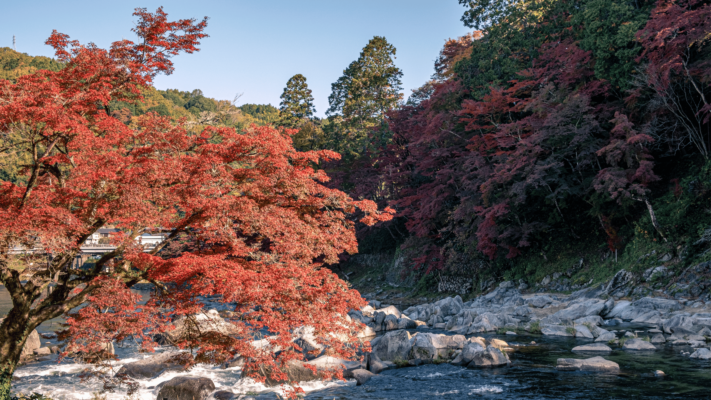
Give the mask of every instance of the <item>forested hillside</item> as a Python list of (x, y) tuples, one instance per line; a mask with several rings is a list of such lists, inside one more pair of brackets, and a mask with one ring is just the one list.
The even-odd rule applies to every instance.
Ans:
[[(174, 89), (160, 90), (151, 87), (143, 90), (143, 101), (134, 103), (112, 101), (109, 106), (111, 114), (128, 125), (135, 125), (139, 117), (149, 112), (155, 112), (163, 116), (169, 116), (177, 119), (186, 118), (195, 131), (206, 125), (220, 125), (232, 127), (242, 130), (253, 124), (260, 126), (275, 124), (279, 119), (279, 110), (270, 105), (245, 104), (237, 107), (233, 102), (206, 97), (199, 88), (189, 92)], [(9, 48), (0, 48), (0, 78), (13, 82), (20, 76), (27, 75), (41, 69), (56, 71), (63, 67), (61, 62), (42, 56), (31, 56), (17, 52)], [(24, 163), (14, 154), (1, 153), (0, 158), (0, 180), (14, 181), (24, 178), (20, 172)]]
[[(372, 145), (349, 159), (340, 183), (353, 194), (395, 207), (400, 217), (375, 230), (361, 230), (361, 252), (369, 253), (397, 252), (392, 282), (420, 282), (420, 288), (431, 287), (444, 276), (479, 291), (487, 278), (522, 279), (530, 284), (553, 272), (566, 273), (573, 285), (606, 279), (622, 268), (637, 270), (664, 263), (675, 270), (711, 255), (698, 240), (711, 225), (710, 111), (711, 87), (710, 51), (711, 15), (709, 1), (548, 0), (540, 2), (459, 2), (465, 6), (462, 22), (476, 31), (468, 36), (448, 41), (436, 63), (433, 79), (414, 92), (408, 101), (383, 113), (384, 125), (373, 123), (368, 139)], [(643, 254), (664, 254), (638, 262)], [(353, 143), (362, 143), (360, 135), (349, 135)]]

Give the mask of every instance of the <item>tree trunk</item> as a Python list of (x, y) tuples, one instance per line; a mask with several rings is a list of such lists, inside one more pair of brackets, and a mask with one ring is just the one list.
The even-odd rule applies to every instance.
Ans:
[(644, 201), (648, 209), (650, 215), (651, 221), (654, 227), (659, 234), (666, 243), (668, 241), (662, 232), (657, 221), (652, 205), (649, 201), (649, 200), (645, 198)]
[(6, 400), (11, 398), (11, 391), (12, 377), (19, 362), (22, 355), (22, 351), (28, 337), (35, 327), (30, 325), (29, 314), (29, 304), (25, 307), (17, 307), (17, 303), (0, 325), (0, 400)]

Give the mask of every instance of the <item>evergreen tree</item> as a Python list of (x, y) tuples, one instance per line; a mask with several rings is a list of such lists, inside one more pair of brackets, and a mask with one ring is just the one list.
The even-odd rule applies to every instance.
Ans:
[(396, 50), (384, 37), (375, 36), (363, 49), (358, 59), (350, 64), (342, 76), (332, 85), (332, 93), (329, 97), (330, 107), (326, 114), (342, 116), (343, 121), (339, 128), (339, 135), (346, 139), (339, 142), (339, 148), (335, 149), (346, 156), (357, 156), (363, 153), (367, 148), (369, 132), (375, 127), (381, 126), (386, 112), (394, 108), (402, 98), (401, 89), (401, 83), (402, 71), (394, 65)]
[(289, 79), (281, 96), (280, 111), (280, 124), (289, 128), (296, 128), (302, 125), (306, 119), (311, 119), (315, 111), (313, 100), (312, 91), (309, 89), (304, 76), (299, 73)]

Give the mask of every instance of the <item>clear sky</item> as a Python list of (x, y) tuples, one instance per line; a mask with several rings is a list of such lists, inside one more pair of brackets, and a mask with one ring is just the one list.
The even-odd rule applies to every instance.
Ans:
[(239, 0), (143, 1), (139, 2), (113, 1), (44, 0), (4, 2), (0, 7), (0, 47), (12, 47), (12, 36), (17, 36), (17, 50), (32, 55), (53, 56), (52, 49), (43, 43), (54, 28), (83, 43), (92, 42), (107, 48), (113, 40), (136, 39), (131, 31), (135, 18), (131, 15), (135, 7), (145, 7), (152, 12), (162, 4), (170, 19), (210, 17), (206, 32), (211, 36), (204, 40), (200, 52), (175, 58), (176, 73), (156, 79), (156, 87), (160, 89), (176, 88), (182, 90), (200, 89), (209, 97), (232, 100), (237, 93), (244, 93), (238, 104), (251, 103), (278, 105), (281, 93), (288, 79), (296, 73), (304, 74), (313, 93), (318, 116), (323, 116), (327, 108), (332, 83), (336, 81), (348, 64), (357, 58), (361, 50), (373, 36), (383, 36), (398, 49), (396, 63), (404, 72), (403, 83), (405, 98), (416, 88), (426, 82), (433, 73), (433, 64), (446, 39), (465, 35), (469, 30), (459, 20), (465, 9), (455, 0)]

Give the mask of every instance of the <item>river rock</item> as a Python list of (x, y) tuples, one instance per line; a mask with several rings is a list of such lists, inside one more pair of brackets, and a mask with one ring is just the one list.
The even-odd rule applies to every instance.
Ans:
[(634, 275), (626, 270), (622, 269), (616, 273), (612, 279), (605, 288), (605, 292), (610, 294), (614, 293), (620, 289), (634, 282)]
[(666, 340), (663, 334), (659, 333), (657, 333), (650, 339), (650, 343), (655, 344), (661, 344), (666, 342)]
[(698, 348), (694, 353), (690, 355), (690, 359), (691, 358), (706, 360), (711, 359), (711, 351), (707, 348)]
[(51, 348), (49, 347), (41, 347), (39, 348), (34, 350), (34, 355), (40, 356), (44, 356), (52, 354)]
[(603, 324), (603, 320), (599, 315), (595, 315), (593, 316), (589, 316), (580, 318), (575, 320), (574, 323), (576, 325), (589, 325), (593, 327), (597, 326), (601, 326)]
[(139, 379), (151, 379), (156, 377), (166, 371), (183, 371), (183, 365), (182, 354), (178, 352), (166, 352), (144, 358), (144, 359), (123, 365), (119, 370), (117, 374), (124, 374), (130, 378)]
[(506, 366), (508, 363), (508, 357), (500, 350), (495, 347), (490, 345), (484, 351), (478, 352), (473, 355), (472, 360), (467, 366), (469, 368), (478, 368), (495, 367)]
[(553, 303), (553, 299), (551, 297), (543, 295), (538, 295), (525, 300), (525, 304), (529, 306), (530, 307), (538, 308), (542, 308), (549, 304)]
[(558, 325), (545, 325), (541, 330), (542, 334), (548, 336), (566, 336), (570, 337), (574, 336), (572, 332), (571, 333), (569, 327)]
[(454, 350), (462, 349), (467, 342), (465, 337), (462, 335), (447, 336), (442, 334), (422, 333), (418, 333), (414, 335), (412, 342), (411, 356), (408, 358), (426, 360), (443, 359), (449, 359)]
[(594, 337), (590, 330), (584, 325), (576, 325), (574, 329), (575, 329), (575, 337), (578, 338), (582, 338), (593, 339)]
[(388, 369), (387, 365), (382, 362), (378, 357), (378, 356), (372, 353), (366, 354), (366, 369), (375, 374), (378, 374), (384, 370)]
[[(213, 396), (215, 400), (237, 400), (238, 398), (239, 397), (232, 392), (227, 390), (221, 390), (214, 393), (213, 392), (212, 398)], [(159, 399), (157, 400), (161, 400), (163, 399)]]
[(642, 308), (660, 311), (666, 313), (674, 311), (680, 310), (684, 307), (679, 301), (667, 299), (651, 297), (644, 297), (630, 304), (632, 307)]
[(668, 319), (663, 321), (663, 330), (667, 333), (676, 333), (685, 334), (696, 333), (694, 329), (694, 321), (691, 317), (683, 315), (676, 315)]
[(160, 390), (157, 396), (157, 400), (169, 399), (172, 400), (205, 400), (215, 388), (213, 381), (208, 378), (200, 377), (176, 377), (168, 381), (160, 384)]
[(633, 350), (637, 351), (646, 350), (650, 350), (655, 351), (656, 347), (649, 342), (639, 339), (631, 339), (624, 342), (623, 350)]
[(595, 342), (609, 342), (610, 340), (614, 340), (617, 338), (615, 334), (615, 333), (601, 329), (598, 330), (599, 334), (597, 338), (596, 337)]
[(618, 318), (622, 312), (630, 306), (631, 302), (630, 301), (622, 300), (624, 301), (619, 301), (615, 303), (613, 308), (606, 313), (601, 314), (605, 319), (609, 319)]
[(175, 329), (167, 332), (167, 338), (173, 343), (191, 336), (199, 336), (211, 332), (217, 332), (224, 335), (229, 335), (238, 333), (237, 328), (231, 323), (223, 319), (215, 309), (211, 309), (206, 313), (199, 313), (194, 315), (182, 316), (178, 317), (173, 323)]
[(455, 365), (467, 365), (473, 360), (475, 355), (478, 353), (485, 351), (485, 346), (477, 341), (475, 342), (471, 342), (466, 344), (462, 350), (455, 358), (451, 363)]
[(40, 336), (36, 330), (33, 330), (28, 336), (26, 340), (23, 348), (21, 354), (21, 358), (23, 358), (34, 355), (34, 351), (40, 348), (41, 346)]
[(642, 314), (631, 320), (632, 323), (637, 324), (651, 326), (658, 326), (662, 324), (662, 320), (661, 313), (656, 310), (651, 310)]
[(619, 366), (617, 363), (610, 361), (598, 356), (586, 359), (580, 359), (562, 358), (557, 360), (557, 369), (563, 371), (576, 371), (599, 372), (603, 372), (614, 373), (619, 372)]
[(610, 347), (602, 343), (593, 343), (574, 347), (571, 352), (611, 352), (612, 350)]
[(377, 355), (380, 360), (387, 361), (394, 361), (398, 360), (403, 361), (408, 359), (412, 346), (411, 336), (409, 332), (404, 330), (399, 330), (386, 333), (378, 343), (373, 348), (373, 352)]
[(383, 327), (385, 331), (395, 330), (399, 329), (398, 317), (392, 314), (390, 314), (385, 316), (383, 323)]
[(642, 277), (645, 282), (649, 282), (651, 280), (655, 279), (655, 277), (662, 277), (667, 276), (668, 272), (667, 268), (663, 266), (659, 266), (657, 267), (653, 267), (648, 269), (643, 273)]
[(343, 377), (347, 379), (356, 379), (356, 386), (362, 385), (369, 381), (374, 375), (373, 373), (367, 370), (361, 368), (351, 371), (347, 371), (343, 373)]
[(397, 307), (391, 305), (387, 307), (386, 307), (376, 310), (376, 312), (378, 312), (382, 313), (386, 315), (394, 315), (397, 319), (402, 317), (402, 313), (397, 309)]

